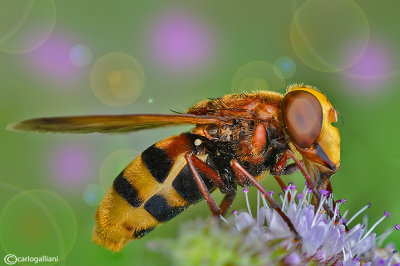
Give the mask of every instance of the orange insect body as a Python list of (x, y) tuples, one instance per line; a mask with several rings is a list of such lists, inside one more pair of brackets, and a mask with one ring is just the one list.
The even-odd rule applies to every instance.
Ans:
[[(106, 194), (95, 215), (96, 223), (93, 234), (94, 241), (111, 250), (118, 251), (131, 239), (140, 238), (160, 224), (170, 220), (189, 206), (205, 198), (214, 215), (218, 216), (225, 213), (235, 197), (237, 185), (243, 186), (254, 185), (258, 188), (262, 188), (258, 181), (267, 171), (277, 176), (291, 173), (300, 169), (314, 190), (330, 189), (329, 177), (340, 167), (340, 138), (338, 130), (330, 124), (336, 121), (336, 112), (325, 96), (311, 86), (293, 85), (287, 91), (285, 95), (268, 91), (226, 95), (220, 98), (202, 101), (189, 108), (186, 114), (158, 115), (87, 116), (81, 117), (42, 118), (24, 121), (11, 127), (17, 130), (84, 133), (95, 132), (123, 132), (176, 124), (195, 124), (194, 128), (189, 132), (167, 138), (151, 146), (129, 164), (118, 176)], [(209, 194), (217, 188), (227, 195), (219, 207)], [(302, 156), (303, 164), (293, 155), (292, 151)], [(289, 157), (295, 159), (295, 164), (287, 165)], [(295, 231), (292, 225), (287, 221), (291, 230)]]

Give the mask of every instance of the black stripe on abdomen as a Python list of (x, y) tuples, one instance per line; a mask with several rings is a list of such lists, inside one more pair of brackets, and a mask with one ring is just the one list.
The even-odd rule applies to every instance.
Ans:
[(163, 196), (157, 194), (153, 196), (144, 204), (144, 209), (152, 215), (157, 221), (161, 222), (165, 222), (171, 219), (183, 211), (186, 207), (171, 207)]
[(154, 145), (153, 145), (148, 148), (141, 154), (142, 160), (145, 165), (154, 178), (160, 183), (164, 182), (168, 175), (172, 167), (173, 163), (168, 157), (167, 153), (162, 149), (158, 148)]
[[(196, 182), (193, 177), (189, 167), (186, 165), (179, 173), (176, 177), (172, 183), (173, 187), (181, 197), (191, 204), (195, 203), (203, 197), (201, 192), (198, 187)], [(199, 172), (199, 173), (205, 184), (208, 190), (211, 191), (214, 189), (214, 184), (206, 177)]]
[(138, 231), (135, 231), (133, 234), (133, 238), (134, 238), (138, 239), (143, 237), (143, 236), (147, 234), (153, 230), (154, 230), (155, 227), (152, 227)]
[(124, 171), (122, 171), (117, 177), (114, 181), (113, 184), (114, 188), (121, 197), (122, 197), (129, 203), (134, 207), (138, 207), (142, 205), (142, 202), (138, 196), (136, 189), (132, 186), (132, 185), (123, 175)]

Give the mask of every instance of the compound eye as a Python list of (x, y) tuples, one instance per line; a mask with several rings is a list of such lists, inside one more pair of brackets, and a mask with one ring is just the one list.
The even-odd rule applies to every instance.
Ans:
[(306, 148), (310, 147), (320, 134), (321, 132), (323, 116), (322, 107), (318, 99), (311, 93), (304, 91), (293, 91), (284, 96), (282, 110), (283, 118), (289, 134), (297, 146), (301, 148)]

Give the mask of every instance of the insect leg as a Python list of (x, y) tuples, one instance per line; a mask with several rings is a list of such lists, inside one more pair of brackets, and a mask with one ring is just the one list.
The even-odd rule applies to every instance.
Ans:
[(202, 194), (210, 208), (210, 209), (214, 216), (219, 217), (221, 213), (221, 211), (218, 205), (212, 197), (195, 167), (193, 161), (194, 156), (191, 154), (187, 154), (186, 153), (185, 158), (189, 167), (193, 175), (195, 181)]
[[(275, 178), (277, 182), (281, 188), (284, 193), (286, 186), (286, 185), (283, 181), (279, 176), (282, 175), (287, 174), (287, 172), (290, 172), (293, 167), (292, 165), (295, 165), (297, 169), (296, 168), (293, 172), (297, 170), (298, 168), (296, 164), (294, 164), (286, 165), (289, 158), (285, 152), (272, 170), (271, 173)], [(288, 196), (289, 202), (291, 199), (291, 197), (289, 193)], [(290, 165), (290, 169), (289, 167)]]
[(228, 192), (223, 199), (219, 207), (220, 207), (221, 211), (221, 215), (224, 216), (227, 210), (228, 210), (236, 196), (236, 189), (231, 190), (228, 190), (224, 182), (222, 178), (211, 168), (205, 163), (192, 154), (187, 155), (192, 162), (195, 168), (199, 171), (205, 175), (222, 191), (228, 191)]
[(191, 162), (195, 167), (195, 168), (206, 176), (219, 188), (223, 191), (227, 191), (227, 188), (222, 178), (211, 168), (209, 166), (194, 155), (190, 153), (184, 156), (188, 161), (188, 157), (191, 161)]
[[(281, 188), (283, 192), (284, 193), (285, 193), (286, 185), (283, 181), (279, 176), (275, 175), (275, 177), (274, 175), (275, 179)], [(291, 197), (290, 192), (288, 195), (287, 193), (288, 199), (289, 203), (291, 201)]]
[(301, 238), (300, 236), (294, 227), (287, 215), (285, 215), (279, 206), (273, 199), (262, 185), (249, 173), (239, 164), (239, 162), (234, 159), (230, 162), (232, 169), (233, 169), (235, 173), (240, 173), (248, 179), (265, 197), (266, 199), (269, 203), (272, 208), (274, 208), (286, 223), (290, 229), (295, 235), (295, 239), (299, 240)]
[(285, 168), (279, 175), (290, 175), (294, 173), (299, 170), (299, 167), (294, 163), (290, 163), (292, 164), (288, 164)]
[(332, 192), (332, 186), (330, 181), (328, 181), (328, 185), (327, 189), (331, 194)]
[(221, 202), (220, 207), (221, 211), (221, 215), (224, 216), (234, 200), (236, 196), (236, 189), (230, 191), (226, 194)]
[(288, 155), (285, 151), (282, 156), (278, 161), (274, 167), (273, 170), (274, 175), (281, 175), (281, 174), (284, 170), (286, 166), (287, 162), (289, 159)]
[[(288, 157), (292, 158), (297, 165), (305, 178), (309, 186), (312, 191), (318, 202), (320, 202), (321, 198), (321, 195), (319, 191), (317, 191), (311, 178), (307, 172), (303, 165), (300, 161), (293, 153), (291, 150), (286, 150), (285, 153)], [(334, 216), (333, 212), (332, 211), (329, 206), (325, 203), (324, 202), (323, 206), (325, 210), (332, 219)], [(338, 215), (338, 219), (340, 219), (340, 215)]]
[(274, 168), (272, 169), (271, 174), (274, 175), (279, 176), (284, 175), (288, 175), (292, 174), (298, 170), (300, 169), (296, 163), (292, 163), (287, 165), (287, 161), (290, 159), (286, 153), (286, 151), (278, 161)]
[[(330, 180), (328, 182), (327, 190), (328, 190), (331, 195), (332, 193), (332, 186)], [(336, 207), (336, 203), (337, 202), (333, 201), (333, 208), (335, 211)], [(341, 218), (341, 216), (342, 215), (338, 214), (338, 217)], [(336, 219), (336, 223), (337, 222), (340, 220)], [(347, 228), (347, 227), (345, 224), (346, 228)]]

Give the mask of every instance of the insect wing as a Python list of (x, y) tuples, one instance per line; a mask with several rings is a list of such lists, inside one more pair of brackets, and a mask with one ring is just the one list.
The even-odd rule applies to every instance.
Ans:
[(194, 124), (198, 125), (207, 124), (218, 124), (227, 123), (232, 120), (224, 117), (202, 116), (187, 114), (133, 114), (131, 115), (112, 115), (56, 117), (30, 119), (8, 126), (9, 130), (25, 131), (48, 132), (75, 133), (91, 133), (95, 132), (106, 133), (120, 133), (173, 125)]

